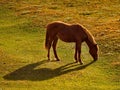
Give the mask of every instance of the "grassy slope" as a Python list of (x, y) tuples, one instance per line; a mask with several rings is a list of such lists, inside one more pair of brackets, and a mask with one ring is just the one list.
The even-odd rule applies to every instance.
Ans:
[[(74, 89), (81, 90), (79, 89), (86, 90), (95, 90), (93, 89), (101, 90), (105, 90), (109, 89), (112, 90), (116, 90), (120, 89), (120, 59), (119, 52), (120, 44), (119, 46), (120, 40), (120, 36), (119, 38), (120, 33), (119, 29), (120, 19), (119, 0), (110, 1), (108, 0), (93, 0), (92, 2), (89, 0), (84, 1), (82, 0), (75, 0), (71, 2), (70, 0), (64, 0), (60, 1), (56, 0), (56, 2), (53, 0), (46, 0), (42, 1), (36, 0), (37, 1), (31, 0), (22, 0), (18, 2), (10, 0), (1, 0), (0, 3), (0, 35), (0, 62), (1, 60), (0, 67), (0, 89), (7, 90), (21, 90), (19, 89), (25, 90), (29, 89), (32, 90), (36, 89), (37, 90), (41, 88), (41, 90), (67, 90), (65, 89), (74, 90)], [(58, 53), (62, 60), (61, 62), (46, 62), (46, 52), (44, 48), (45, 30), (45, 25), (50, 22), (55, 20), (59, 20), (64, 21), (70, 23), (80, 23), (87, 27), (92, 33), (95, 37), (100, 47), (100, 59), (94, 63), (90, 63), (92, 60), (88, 53), (88, 49), (84, 43), (83, 47), (82, 58), (85, 64), (82, 67), (78, 64), (70, 63), (73, 62), (74, 47), (74, 44), (67, 44), (63, 42), (59, 41), (58, 48)], [(53, 54), (52, 57), (53, 59)]]

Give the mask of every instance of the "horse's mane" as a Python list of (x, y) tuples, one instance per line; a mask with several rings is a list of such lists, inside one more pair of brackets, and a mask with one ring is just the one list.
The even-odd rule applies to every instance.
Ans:
[(87, 35), (88, 37), (88, 39), (91, 43), (96, 44), (97, 44), (92, 34), (83, 26), (81, 26), (85, 29), (83, 29)]

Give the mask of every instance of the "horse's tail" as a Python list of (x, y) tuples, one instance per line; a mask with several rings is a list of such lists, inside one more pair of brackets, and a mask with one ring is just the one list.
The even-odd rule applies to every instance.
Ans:
[(46, 35), (45, 44), (45, 48), (48, 49), (49, 45), (49, 34), (47, 29)]

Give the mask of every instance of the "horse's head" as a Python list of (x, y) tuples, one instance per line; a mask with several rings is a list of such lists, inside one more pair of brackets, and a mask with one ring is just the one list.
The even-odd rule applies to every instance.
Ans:
[(95, 46), (94, 44), (92, 48), (90, 48), (89, 52), (91, 56), (92, 56), (95, 61), (98, 59), (98, 49), (99, 49), (97, 44), (95, 44)]

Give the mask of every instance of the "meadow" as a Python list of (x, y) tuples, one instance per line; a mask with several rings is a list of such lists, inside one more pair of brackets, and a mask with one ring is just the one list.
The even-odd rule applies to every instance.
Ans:
[[(120, 0), (0, 0), (0, 90), (109, 90), (120, 90)], [(86, 43), (82, 43), (82, 59), (84, 63), (82, 66), (78, 63), (74, 63), (74, 43), (66, 43), (59, 40), (57, 47), (58, 54), (61, 60), (61, 61), (57, 62), (54, 60), (54, 56), (51, 48), (51, 57), (52, 59), (49, 63), (47, 60), (47, 52), (44, 47), (46, 30), (46, 25), (53, 21), (63, 21), (67, 23), (79, 23), (86, 27), (93, 35), (100, 48), (99, 54), (99, 58), (95, 63), (89, 53), (88, 47), (87, 47)]]

